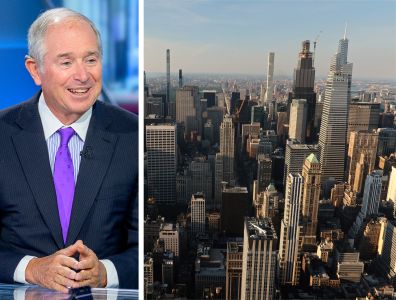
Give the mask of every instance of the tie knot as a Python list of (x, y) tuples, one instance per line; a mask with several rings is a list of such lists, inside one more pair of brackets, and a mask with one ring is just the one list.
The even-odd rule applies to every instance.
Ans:
[(65, 128), (63, 128), (58, 130), (59, 133), (61, 138), (61, 145), (67, 145), (70, 139), (74, 134), (75, 132), (73, 128), (69, 127)]

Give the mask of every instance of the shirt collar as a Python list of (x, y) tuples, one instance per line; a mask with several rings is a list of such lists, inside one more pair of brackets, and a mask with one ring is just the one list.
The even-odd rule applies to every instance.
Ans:
[(78, 135), (83, 142), (85, 142), (87, 132), (89, 124), (92, 114), (92, 107), (87, 111), (76, 121), (70, 125), (65, 125), (60, 121), (56, 117), (51, 111), (47, 105), (44, 97), (43, 93), (41, 93), (38, 104), (38, 109), (42, 124), (44, 132), (45, 140), (46, 140), (61, 128), (66, 127), (72, 127)]

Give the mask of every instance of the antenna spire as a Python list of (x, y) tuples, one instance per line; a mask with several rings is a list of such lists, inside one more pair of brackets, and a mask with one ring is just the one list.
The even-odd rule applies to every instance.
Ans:
[(344, 41), (346, 39), (347, 27), (347, 21), (345, 24), (344, 38)]

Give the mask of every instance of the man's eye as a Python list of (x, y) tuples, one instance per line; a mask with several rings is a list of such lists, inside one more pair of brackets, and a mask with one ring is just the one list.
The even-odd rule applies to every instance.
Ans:
[(62, 67), (63, 66), (67, 66), (66, 67), (71, 65), (73, 63), (70, 61), (65, 61), (61, 62)]
[(87, 63), (90, 64), (94, 64), (98, 61), (97, 60), (96, 58), (89, 58), (88, 60), (87, 58)]

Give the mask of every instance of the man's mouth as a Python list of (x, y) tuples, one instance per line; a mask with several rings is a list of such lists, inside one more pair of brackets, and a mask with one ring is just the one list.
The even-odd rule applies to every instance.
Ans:
[(67, 90), (76, 95), (81, 95), (86, 94), (89, 90), (91, 88), (78, 88), (74, 89), (69, 89)]

